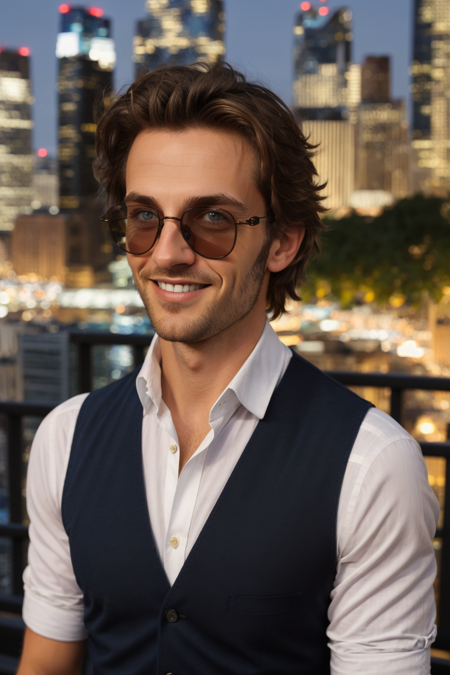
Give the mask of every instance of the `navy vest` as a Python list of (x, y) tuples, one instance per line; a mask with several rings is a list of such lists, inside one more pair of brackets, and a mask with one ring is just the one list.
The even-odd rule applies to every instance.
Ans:
[(69, 538), (74, 572), (84, 595), (89, 657), (96, 675), (330, 675), (330, 655), (326, 639), (327, 614), (336, 568), (336, 525), (339, 496), (347, 461), (362, 421), (371, 405), (295, 355), (224, 489), (172, 588), (169, 584), (157, 552), (150, 525), (142, 467), (142, 407), (136, 391), (136, 371), (118, 382), (90, 394), (81, 408), (75, 431), (62, 500), (63, 522)]

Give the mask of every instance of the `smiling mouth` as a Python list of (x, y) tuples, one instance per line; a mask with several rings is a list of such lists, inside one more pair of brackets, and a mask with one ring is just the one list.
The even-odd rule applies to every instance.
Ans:
[(198, 284), (183, 284), (185, 285), (177, 284), (172, 284), (160, 281), (156, 281), (157, 285), (163, 290), (175, 293), (190, 292), (194, 291), (199, 290), (206, 287), (208, 285)]

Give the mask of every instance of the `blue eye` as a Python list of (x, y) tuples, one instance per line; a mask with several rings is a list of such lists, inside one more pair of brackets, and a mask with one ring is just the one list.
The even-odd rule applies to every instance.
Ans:
[(206, 217), (212, 222), (219, 222), (219, 221), (224, 219), (224, 215), (219, 212), (211, 211), (206, 214)]
[(142, 220), (146, 222), (153, 221), (158, 219), (157, 215), (153, 212), (149, 211), (141, 211), (141, 212), (137, 214), (138, 219)]

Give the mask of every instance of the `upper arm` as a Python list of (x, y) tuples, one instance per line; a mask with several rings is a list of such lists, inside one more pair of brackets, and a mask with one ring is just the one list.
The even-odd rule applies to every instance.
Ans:
[(71, 560), (69, 541), (61, 518), (61, 499), (74, 428), (82, 399), (78, 397), (59, 406), (43, 422), (37, 432), (31, 449), (27, 480), (27, 504), (30, 521), (30, 543), (28, 553), (28, 566), (24, 572), (25, 592), (23, 615), (26, 625), (36, 633), (52, 640), (67, 642), (74, 642), (86, 639), (86, 630), (83, 623), (83, 594), (76, 581)]
[(21, 660), (17, 675), (62, 675), (81, 675), (86, 649), (86, 641), (70, 642), (63, 642), (54, 640), (41, 636), (27, 628), (25, 633), (24, 646)]
[[(435, 635), (435, 610), (433, 586), (436, 570), (433, 540), (438, 514), (438, 505), (428, 482), (426, 469), (418, 444), (391, 420), (399, 432), (373, 440), (371, 451), (362, 445), (348, 472), (355, 477), (344, 496), (345, 512), (338, 515), (344, 525), (339, 533), (339, 557), (334, 589), (331, 596), (328, 635), (332, 652), (332, 674), (360, 672), (362, 668), (369, 675), (383, 671), (387, 675), (393, 673), (422, 673), (429, 662), (429, 646)], [(370, 444), (371, 438), (366, 433), (363, 443)]]

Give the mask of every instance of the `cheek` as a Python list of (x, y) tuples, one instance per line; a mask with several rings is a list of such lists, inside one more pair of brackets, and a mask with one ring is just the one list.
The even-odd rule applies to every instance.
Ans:
[(147, 261), (146, 257), (143, 258), (139, 256), (133, 256), (127, 253), (127, 260), (133, 274), (136, 278), (138, 276), (140, 271), (144, 268)]

